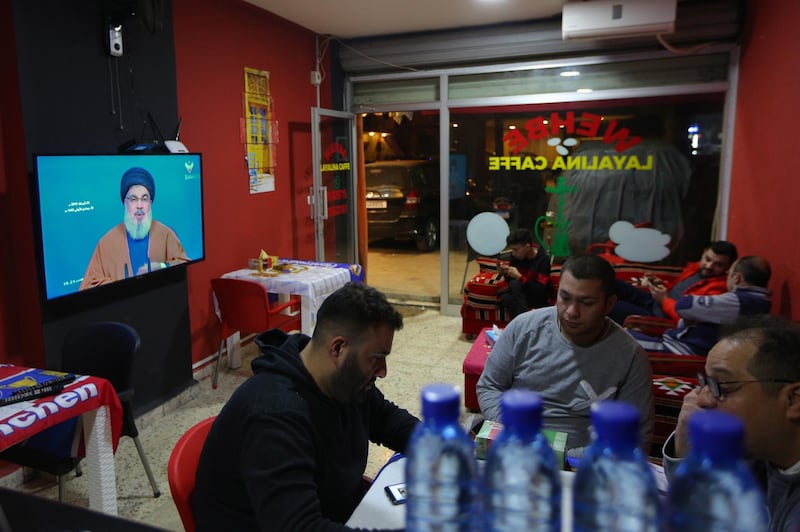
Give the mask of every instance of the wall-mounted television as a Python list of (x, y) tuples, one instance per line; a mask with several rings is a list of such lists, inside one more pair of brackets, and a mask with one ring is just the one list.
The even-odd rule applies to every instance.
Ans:
[(45, 300), (49, 301), (93, 288), (143, 276), (169, 268), (205, 259), (204, 240), (202, 180), (202, 157), (195, 153), (165, 153), (160, 154), (76, 155), (34, 155), (33, 205), (34, 230), (39, 238), (40, 274)]

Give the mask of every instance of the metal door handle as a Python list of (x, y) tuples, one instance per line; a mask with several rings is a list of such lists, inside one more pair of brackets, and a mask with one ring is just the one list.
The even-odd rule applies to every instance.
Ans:
[(321, 219), (326, 220), (328, 219), (328, 203), (327, 190), (327, 186), (321, 186), (320, 191), (322, 202), (322, 212)]

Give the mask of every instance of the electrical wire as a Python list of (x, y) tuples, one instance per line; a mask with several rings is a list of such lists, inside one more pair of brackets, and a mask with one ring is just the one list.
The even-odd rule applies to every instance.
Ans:
[(673, 46), (666, 42), (662, 34), (657, 34), (656, 36), (659, 42), (665, 49), (674, 54), (683, 55), (688, 55), (696, 53), (709, 47), (713, 46), (717, 42), (709, 42), (700, 44), (692, 47), (686, 48), (678, 48)]
[(380, 64), (403, 70), (414, 72), (418, 72), (419, 70), (414, 68), (396, 64), (378, 59), (371, 56), (345, 43), (340, 39), (336, 37), (331, 37), (344, 47), (365, 58)]
[(329, 45), (331, 37), (327, 35), (320, 45), (320, 49), (318, 55), (316, 69), (320, 74), (320, 81), (324, 81), (326, 78), (326, 71), (324, 65), (324, 59), (328, 51)]

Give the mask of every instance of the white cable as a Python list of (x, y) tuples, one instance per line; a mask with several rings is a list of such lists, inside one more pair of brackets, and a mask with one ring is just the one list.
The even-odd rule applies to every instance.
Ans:
[(339, 38), (333, 37), (343, 46), (369, 60), (395, 68), (415, 72), (419, 71), (414, 68), (395, 64), (377, 59), (366, 54), (341, 41)]
[(686, 55), (696, 53), (715, 44), (715, 42), (710, 42), (704, 43), (688, 48), (677, 48), (671, 45), (665, 41), (662, 34), (657, 34), (656, 36), (660, 44), (667, 50), (674, 54), (682, 55)]

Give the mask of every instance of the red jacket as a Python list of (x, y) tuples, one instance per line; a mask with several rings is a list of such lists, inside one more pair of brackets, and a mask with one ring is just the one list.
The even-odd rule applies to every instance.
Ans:
[[(717, 295), (727, 292), (727, 274), (703, 278), (691, 285), (681, 293), (681, 296), (688, 295)], [(668, 291), (674, 286), (686, 279), (696, 274), (700, 268), (700, 262), (687, 264), (680, 275), (672, 282), (665, 283)], [(680, 317), (675, 310), (677, 300), (670, 297), (665, 297), (661, 303), (661, 307), (664, 313), (675, 321), (679, 321)]]

